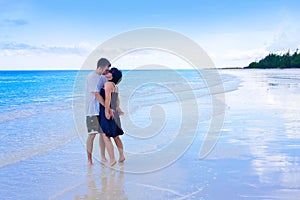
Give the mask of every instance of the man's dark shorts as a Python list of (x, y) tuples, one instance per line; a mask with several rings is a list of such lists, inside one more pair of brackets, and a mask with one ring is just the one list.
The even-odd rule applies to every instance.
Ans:
[(93, 116), (87, 116), (86, 118), (86, 122), (88, 133), (89, 134), (93, 134), (102, 133), (100, 126), (100, 120), (99, 116), (95, 116), (97, 115)]

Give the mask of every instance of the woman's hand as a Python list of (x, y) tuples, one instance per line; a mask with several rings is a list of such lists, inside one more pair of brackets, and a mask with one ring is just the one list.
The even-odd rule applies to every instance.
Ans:
[(109, 112), (105, 112), (105, 116), (108, 120), (112, 117), (111, 116)]
[(109, 109), (110, 118), (111, 116), (112, 118), (113, 120), (114, 118), (114, 113), (115, 111), (113, 109)]
[(106, 112), (105, 110), (105, 116), (109, 121), (110, 118), (114, 119), (114, 110), (113, 109), (109, 109), (109, 112)]
[(119, 115), (124, 115), (124, 113), (119, 106), (118, 108), (117, 106), (116, 111), (117, 111)]

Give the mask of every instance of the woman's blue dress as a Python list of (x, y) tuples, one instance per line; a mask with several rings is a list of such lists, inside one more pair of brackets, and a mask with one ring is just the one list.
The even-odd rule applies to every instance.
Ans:
[[(110, 118), (111, 119), (107, 119), (105, 116), (105, 108), (100, 103), (100, 114), (99, 112), (100, 120), (100, 126), (103, 132), (109, 137), (115, 137), (121, 135), (125, 134), (124, 133), (121, 127), (121, 123), (119, 115), (117, 111), (116, 110), (117, 105), (116, 104), (118, 96), (118, 93), (114, 91), (114, 92), (111, 93), (111, 102), (110, 106), (114, 111), (114, 119)], [(105, 91), (103, 87), (100, 91), (100, 94), (103, 98), (105, 101)]]

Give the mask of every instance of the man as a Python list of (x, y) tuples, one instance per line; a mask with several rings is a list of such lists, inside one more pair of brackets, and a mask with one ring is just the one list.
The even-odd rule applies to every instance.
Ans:
[[(88, 135), (86, 143), (87, 150), (88, 164), (93, 166), (92, 156), (93, 146), (93, 142), (96, 135), (97, 134), (102, 132), (100, 127), (99, 120), (99, 103), (104, 104), (103, 98), (99, 95), (100, 90), (104, 85), (107, 80), (105, 76), (100, 76), (107, 74), (111, 65), (111, 63), (105, 58), (100, 58), (97, 63), (97, 68), (87, 76), (86, 93), (86, 122), (88, 131)], [(105, 154), (105, 146), (102, 134), (99, 134), (99, 141), (101, 153), (101, 162), (106, 163), (107, 161)]]

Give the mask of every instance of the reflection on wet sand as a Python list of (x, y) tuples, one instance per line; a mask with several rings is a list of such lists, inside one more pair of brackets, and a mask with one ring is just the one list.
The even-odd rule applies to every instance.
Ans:
[[(272, 74), (266, 73), (263, 77), (265, 85), (259, 90), (268, 91), (265, 96), (269, 98), (265, 98), (266, 102), (262, 105), (270, 108), (273, 117), (264, 119), (269, 122), (260, 125), (261, 131), (256, 131), (256, 136), (260, 135), (265, 137), (258, 141), (252, 146), (251, 151), (255, 158), (252, 162), (253, 167), (257, 172), (261, 183), (271, 185), (275, 185), (287, 188), (296, 188), (300, 187), (300, 178), (299, 174), (300, 168), (298, 164), (297, 165), (299, 157), (294, 156), (290, 156), (300, 146), (293, 146), (299, 138), (299, 123), (295, 123), (295, 120), (300, 118), (299, 105), (294, 102), (299, 102), (300, 98), (299, 93), (295, 90), (299, 90), (299, 82), (293, 78), (294, 75), (288, 72), (282, 73), (281, 71), (280, 76)], [(256, 124), (252, 124), (253, 127), (257, 127)], [(277, 84), (271, 84), (275, 82)], [(274, 124), (278, 124), (275, 127)], [(258, 148), (260, 147), (266, 147), (264, 148)]]
[(83, 191), (89, 192), (85, 194), (76, 194), (73, 199), (76, 200), (92, 200), (97, 199), (118, 200), (125, 200), (129, 198), (125, 195), (125, 193), (123, 184), (124, 172), (122, 171), (118, 171), (102, 166), (100, 174), (93, 173), (93, 167), (89, 167), (88, 172), (88, 179), (86, 183), (88, 189)]
[[(222, 142), (228, 142), (232, 145), (239, 145), (245, 147), (246, 151), (240, 153), (236, 158), (239, 159), (243, 156), (249, 160), (251, 165), (251, 171), (257, 175), (258, 181), (251, 184), (255, 190), (247, 191), (241, 196), (250, 198), (263, 199), (261, 198), (272, 199), (295, 199), (299, 199), (300, 195), (300, 168), (299, 164), (300, 156), (294, 152), (299, 152), (300, 143), (299, 128), (300, 108), (298, 103), (300, 99), (299, 90), (300, 87), (298, 75), (293, 75), (293, 71), (278, 71), (278, 73), (273, 73), (261, 71), (257, 71), (256, 73), (246, 74), (242, 78), (245, 82), (240, 90), (238, 91), (239, 95), (244, 97), (243, 101), (237, 100), (235, 96), (230, 94), (227, 97), (227, 103), (232, 104), (232, 108), (231, 112), (235, 119), (244, 122), (239, 126), (230, 126), (231, 131), (227, 131), (229, 135), (232, 132), (239, 132), (234, 137), (227, 135), (228, 139)], [(248, 179), (243, 182), (250, 182)], [(292, 77), (297, 76), (297, 80)]]

